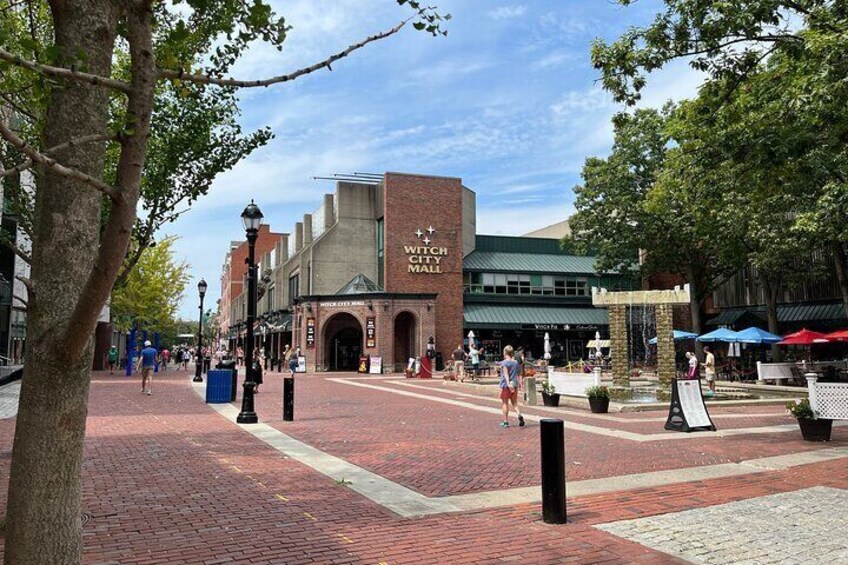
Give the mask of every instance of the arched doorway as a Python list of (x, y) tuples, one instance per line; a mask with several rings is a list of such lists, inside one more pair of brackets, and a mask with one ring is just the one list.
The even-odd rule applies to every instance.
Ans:
[(402, 312), (396, 316), (394, 323), (394, 357), (396, 366), (395, 370), (403, 370), (406, 366), (409, 358), (417, 355), (416, 346), (416, 319), (410, 312)]
[(324, 330), (325, 358), (325, 364), (330, 371), (357, 371), (359, 357), (362, 352), (363, 334), (361, 324), (353, 315), (346, 313), (341, 313), (333, 316), (327, 323)]

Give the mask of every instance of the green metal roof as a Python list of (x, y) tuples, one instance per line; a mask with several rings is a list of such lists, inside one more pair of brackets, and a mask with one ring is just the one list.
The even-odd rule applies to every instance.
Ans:
[(530, 253), (516, 253), (485, 251), (474, 251), (464, 259), (464, 270), (493, 272), (498, 271), (507, 271), (511, 272), (557, 274), (561, 273), (590, 274), (595, 274), (595, 258), (569, 255)]
[[(834, 303), (803, 303), (779, 305), (777, 310), (778, 322), (785, 323), (794, 323), (816, 321), (844, 321), (848, 320), (841, 302)], [(718, 315), (707, 322), (708, 325), (723, 326), (732, 325), (738, 321), (748, 312), (764, 321), (766, 317), (766, 306), (753, 306), (751, 307), (736, 307), (723, 309)]]
[(526, 305), (516, 306), (512, 305), (506, 306), (490, 304), (465, 304), (464, 309), (464, 322), (466, 327), (485, 326), (495, 326), (505, 328), (512, 326), (535, 324), (605, 325), (609, 324), (607, 310), (603, 308), (579, 308), (563, 306), (534, 306)]

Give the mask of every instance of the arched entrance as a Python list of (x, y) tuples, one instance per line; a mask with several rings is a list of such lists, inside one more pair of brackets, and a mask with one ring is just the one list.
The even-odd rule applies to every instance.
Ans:
[(329, 371), (357, 371), (359, 357), (362, 352), (363, 338), (363, 332), (361, 324), (353, 315), (346, 313), (335, 314), (326, 324), (324, 332), (325, 356), (325, 365)]
[(417, 337), (416, 332), (416, 319), (410, 312), (402, 312), (396, 316), (394, 323), (394, 357), (396, 366), (394, 370), (403, 370), (406, 366), (409, 358), (416, 356), (416, 341)]

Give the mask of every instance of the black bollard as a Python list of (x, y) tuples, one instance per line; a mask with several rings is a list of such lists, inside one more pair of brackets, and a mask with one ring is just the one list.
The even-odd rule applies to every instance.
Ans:
[(553, 524), (562, 524), (567, 522), (566, 509), (566, 491), (564, 445), (564, 424), (562, 420), (556, 419), (542, 419), (540, 423), (541, 437), (541, 462), (543, 522)]
[(286, 378), (283, 378), (283, 421), (293, 421), (294, 388), (294, 379), (290, 377)]

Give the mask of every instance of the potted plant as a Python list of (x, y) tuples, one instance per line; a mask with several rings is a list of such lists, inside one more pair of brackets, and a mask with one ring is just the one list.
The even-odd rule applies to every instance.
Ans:
[(560, 396), (556, 391), (555, 387), (550, 382), (547, 378), (542, 383), (542, 395), (544, 406), (554, 407), (559, 406)]
[(592, 413), (607, 413), (609, 408), (610, 396), (609, 389), (605, 386), (591, 386), (586, 389), (586, 393), (589, 401), (590, 407)]
[(828, 419), (819, 419), (809, 403), (809, 399), (804, 399), (787, 402), (786, 406), (790, 414), (796, 418), (798, 423), (804, 440), (809, 441), (830, 441), (832, 428), (832, 420)]

